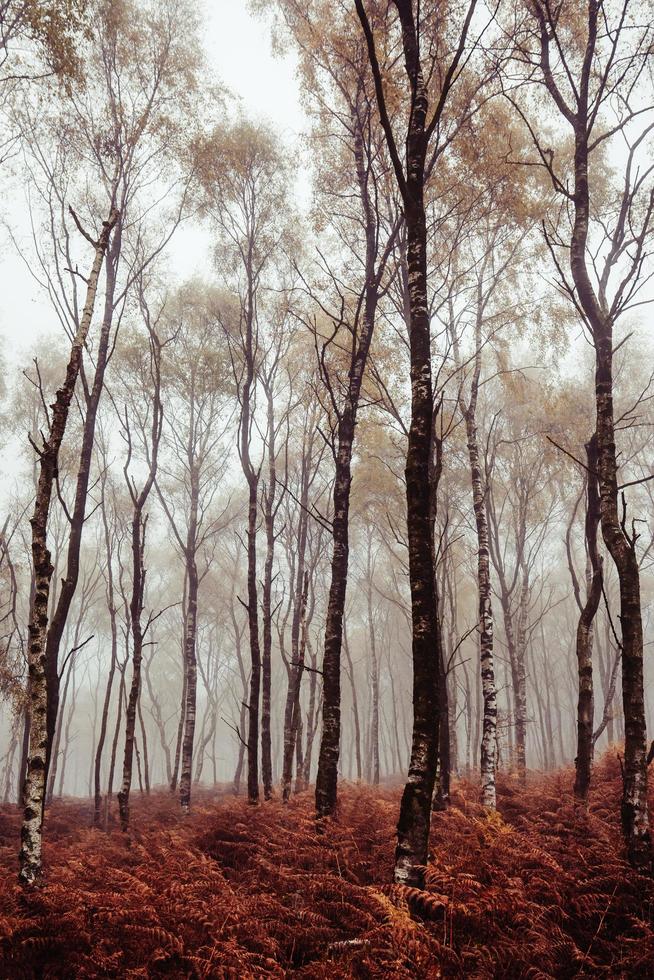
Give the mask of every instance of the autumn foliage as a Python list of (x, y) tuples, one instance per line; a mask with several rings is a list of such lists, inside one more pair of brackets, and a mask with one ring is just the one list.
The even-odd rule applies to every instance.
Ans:
[(597, 764), (588, 814), (573, 805), (571, 770), (535, 778), (525, 792), (507, 776), (499, 781), (498, 813), (488, 816), (479, 808), (477, 789), (458, 783), (449, 812), (434, 814), (426, 891), (390, 885), (399, 790), (343, 787), (338, 820), (319, 830), (313, 815), (311, 794), (296, 796), (286, 808), (278, 801), (252, 808), (242, 799), (204, 794), (191, 818), (180, 818), (175, 802), (162, 793), (134, 802), (133, 830), (128, 838), (115, 828), (106, 834), (90, 828), (91, 805), (78, 801), (55, 802), (47, 818), (46, 883), (36, 891), (24, 891), (16, 882), (15, 854), (18, 814), (7, 806), (0, 813), (1, 860), (4, 878), (0, 900), (0, 977), (252, 977), (265, 976), (414, 978), (445, 976), (473, 978), (645, 977), (651, 975), (654, 958), (653, 883), (635, 874), (625, 863), (619, 823), (620, 774), (614, 753)]

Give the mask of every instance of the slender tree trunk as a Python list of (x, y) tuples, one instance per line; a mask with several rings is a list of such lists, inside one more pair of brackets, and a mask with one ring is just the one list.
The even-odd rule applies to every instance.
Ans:
[[(319, 696), (317, 681), (317, 653), (312, 651), (311, 656), (311, 668), (309, 686), (309, 705), (306, 718), (306, 746), (304, 756), (304, 784), (308, 786), (310, 781), (314, 738), (318, 727), (320, 706), (316, 710), (316, 703)], [(307, 636), (307, 650), (311, 648)]]
[(651, 854), (647, 797), (646, 733), (643, 678), (643, 641), (639, 573), (634, 534), (630, 537), (619, 517), (617, 466), (613, 401), (613, 323), (596, 299), (587, 269), (586, 247), (590, 212), (588, 177), (588, 92), (584, 90), (575, 124), (575, 219), (570, 251), (570, 266), (581, 305), (591, 325), (596, 357), (595, 388), (596, 404), (597, 465), (600, 501), (600, 520), (603, 539), (617, 570), (620, 590), (620, 621), (622, 632), (622, 681), (625, 730), (624, 785), (622, 808), (622, 822), (629, 859), (636, 867), (651, 867)]
[(586, 547), (590, 571), (586, 602), (581, 612), (577, 629), (576, 644), (578, 671), (577, 744), (576, 770), (574, 788), (575, 796), (586, 803), (590, 784), (593, 753), (594, 700), (592, 655), (593, 649), (593, 623), (600, 603), (602, 591), (602, 570), (601, 559), (598, 552), (597, 537), (600, 520), (600, 503), (597, 476), (597, 449), (595, 436), (586, 444), (587, 466), (587, 500), (585, 526)]
[(3, 803), (9, 803), (11, 792), (12, 772), (14, 759), (18, 742), (18, 730), (20, 722), (20, 716), (15, 718), (11, 728), (10, 742), (6, 756), (6, 762), (3, 780), (4, 782)]
[(393, 672), (390, 666), (390, 655), (388, 655), (389, 667), (389, 673), (391, 689), (391, 693), (393, 712), (393, 732), (395, 743), (395, 754), (397, 761), (397, 772), (399, 772), (404, 768), (402, 752), (400, 741), (400, 732), (398, 718), (398, 707)]
[(472, 699), (472, 694), (468, 670), (464, 663), (463, 667), (465, 682), (466, 704), (466, 770), (468, 777), (470, 777), (472, 769), (471, 747), (473, 722), (472, 717), (473, 706)]
[(19, 806), (23, 804), (23, 796), (27, 767), (29, 745), (30, 723), (30, 712), (26, 706), (23, 713), (23, 730), (19, 768), (17, 777), (16, 792), (16, 801)]
[[(361, 782), (362, 776), (361, 737), (359, 712), (353, 665), (347, 637), (347, 630), (344, 623), (343, 636), (343, 640), (352, 697), (352, 705), (354, 729), (354, 742), (356, 765), (356, 774), (357, 781)], [(391, 673), (391, 683), (393, 683), (392, 672)]]
[[(293, 757), (301, 724), (301, 709), (300, 702), (301, 682), (303, 673), (306, 641), (306, 615), (308, 592), (308, 572), (304, 570), (304, 562), (302, 554), (298, 563), (298, 573), (303, 571), (303, 579), (297, 599), (293, 617), (292, 632), (292, 661), (289, 671), (289, 691), (287, 701), (284, 734), (282, 777), (282, 800), (288, 803), (291, 791)], [(297, 637), (296, 634), (296, 619), (297, 623)]]
[(523, 573), (518, 612), (518, 622), (515, 647), (515, 684), (514, 688), (515, 710), (516, 765), (519, 778), (524, 783), (526, 779), (527, 706), (526, 675), (526, 638), (529, 592), (529, 580), (527, 571), (523, 569)]
[(454, 653), (456, 643), (455, 624), (455, 615), (456, 607), (454, 601), (451, 601), (451, 609), (452, 621), (450, 625), (450, 633), (448, 647), (446, 652), (447, 658), (447, 670), (445, 682), (448, 686), (449, 747), (451, 772), (458, 775), (459, 767), (457, 730), (458, 708), (458, 697), (457, 680), (455, 672)]
[(247, 699), (248, 679), (246, 674), (241, 642), (242, 632), (239, 628), (234, 608), (234, 584), (232, 584), (232, 593), (229, 611), (233, 631), (236, 656), (242, 688), (242, 694), (239, 701), (238, 744), (238, 754), (236, 767), (233, 780), (233, 794), (239, 796), (245, 756), (245, 751), (247, 747), (243, 734), (246, 728), (247, 716)]
[(262, 676), (261, 744), (262, 760), (262, 778), (265, 800), (271, 799), (273, 792), (273, 780), (271, 746), (271, 677), (272, 655), (272, 597), (273, 567), (275, 543), (275, 503), (277, 482), (276, 467), (275, 425), (272, 380), (269, 380), (266, 392), (268, 412), (267, 429), (268, 485), (264, 500), (264, 516), (266, 536), (266, 554), (264, 568), (262, 603), (263, 628)]
[(434, 791), (432, 799), (432, 809), (436, 811), (443, 811), (449, 806), (450, 798), (451, 771), (450, 762), (450, 711), (444, 650), (442, 645), (439, 651), (439, 701), (438, 706), (439, 728), (439, 741), (437, 767)]
[(643, 675), (643, 635), (638, 561), (635, 546), (635, 532), (630, 539), (620, 522), (618, 507), (617, 467), (613, 411), (613, 386), (612, 373), (613, 339), (611, 325), (596, 334), (596, 365), (597, 439), (601, 526), (603, 539), (617, 569), (620, 589), (620, 621), (622, 632), (622, 687), (625, 730), (624, 787), (622, 806), (622, 822), (630, 861), (637, 867), (649, 868), (652, 862), (647, 797), (646, 730)]
[[(545, 712), (547, 736), (551, 765), (554, 769), (557, 764), (557, 755), (554, 731), (552, 705), (552, 683), (551, 674), (547, 666), (544, 671), (546, 694)], [(544, 636), (542, 637), (543, 659), (544, 665), (547, 665), (546, 646)], [(562, 756), (561, 763), (562, 765), (565, 761)], [(542, 629), (542, 620), (541, 622), (541, 631)]]
[(118, 637), (115, 602), (112, 560), (112, 550), (108, 522), (106, 512), (105, 490), (106, 480), (102, 478), (102, 513), (107, 559), (107, 606), (109, 614), (111, 637), (111, 657), (101, 717), (100, 730), (95, 754), (94, 775), (94, 826), (99, 827), (101, 822), (102, 795), (101, 790), (101, 776), (102, 760), (108, 725), (109, 711), (117, 661)]
[[(57, 719), (54, 742), (48, 772), (46, 795), (46, 806), (52, 801), (54, 795), (57, 773), (59, 768), (61, 737), (63, 726), (63, 718), (65, 711), (70, 680), (74, 664), (73, 657), (66, 672), (66, 677), (63, 694)], [(61, 796), (61, 787), (59, 793)]]
[[(70, 726), (75, 713), (76, 697), (77, 692), (76, 677), (76, 665), (73, 659), (70, 667), (67, 682), (72, 674), (72, 694), (71, 703), (68, 711), (66, 723), (64, 731), (64, 745), (61, 758), (58, 795), (62, 798), (63, 794), (66, 766), (70, 741)], [(62, 713), (64, 708), (62, 705)]]
[(193, 753), (196, 709), (197, 673), (196, 649), (198, 594), (199, 584), (194, 555), (189, 554), (187, 559), (188, 579), (188, 589), (184, 644), (186, 669), (186, 697), (184, 733), (182, 747), (180, 782), (180, 801), (182, 812), (187, 815), (190, 811)]
[[(578, 79), (574, 81), (575, 103), (573, 109), (566, 105), (549, 65), (549, 49), (553, 36), (549, 10), (538, 7), (534, 11), (540, 22), (541, 64), (545, 84), (559, 110), (570, 124), (574, 133), (574, 187), (572, 197), (574, 216), (569, 252), (570, 269), (575, 288), (575, 305), (580, 308), (591, 330), (595, 352), (595, 382), (597, 463), (602, 537), (617, 570), (620, 595), (620, 620), (622, 635), (622, 685), (625, 738), (622, 821), (628, 856), (632, 864), (645, 870), (651, 869), (652, 860), (647, 795), (646, 731), (643, 679), (643, 633), (638, 560), (636, 553), (636, 534), (627, 530), (625, 517), (620, 511), (613, 397), (614, 313), (625, 290), (635, 285), (627, 276), (618, 291), (612, 308), (604, 295), (615, 252), (607, 258), (597, 291), (589, 272), (588, 244), (590, 215), (589, 159), (592, 130), (599, 106), (592, 101), (591, 82), (597, 67), (598, 39), (606, 27), (600, 20), (601, 4), (595, 0), (587, 5), (587, 37)], [(622, 227), (622, 244), (625, 224), (630, 225), (634, 190), (628, 177), (622, 201), (622, 212), (617, 228)], [(617, 249), (617, 229), (612, 244)], [(640, 249), (643, 243), (635, 239), (635, 246)]]
[(481, 331), (479, 323), (476, 338), (476, 359), (470, 400), (465, 415), (467, 442), (478, 549), (477, 558), (477, 570), (479, 629), (479, 643), (483, 701), (483, 715), (480, 774), (481, 780), (481, 804), (490, 809), (496, 809), (497, 718), (497, 699), (494, 667), (492, 594), (490, 562), (489, 533), (485, 501), (485, 492), (480, 464), (476, 418), (477, 397), (481, 367)]
[(176, 792), (179, 773), (186, 707), (187, 675), (187, 670), (185, 644), (185, 627), (187, 615), (188, 571), (185, 563), (185, 568), (182, 605), (183, 615), (183, 633), (181, 645), (182, 675), (182, 688), (180, 704), (180, 716), (178, 724), (175, 745), (175, 753), (170, 786), (171, 794)]
[(93, 778), (95, 755), (97, 741), (96, 740), (98, 716), (99, 698), (99, 691), (100, 671), (99, 669), (96, 683), (93, 689), (93, 703), (94, 707), (93, 711), (92, 734), (91, 747), (87, 788), (87, 794), (90, 800), (93, 798)]
[(66, 428), (69, 411), (81, 366), (84, 347), (92, 319), (99, 276), (111, 231), (119, 215), (113, 210), (95, 246), (95, 257), (88, 280), (85, 304), (80, 324), (72, 345), (64, 382), (57, 391), (51, 414), (48, 436), (39, 455), (40, 472), (32, 521), (32, 550), (35, 584), (30, 610), (28, 660), (28, 687), (30, 718), (30, 735), (24, 793), (24, 808), (19, 859), (19, 879), (23, 884), (32, 885), (39, 879), (41, 872), (42, 827), (49, 738), (48, 671), (46, 648), (48, 628), (48, 607), (52, 569), (51, 558), (47, 543), (47, 532), (52, 490), (58, 471), (59, 452)]
[(98, 410), (104, 385), (104, 379), (109, 353), (117, 269), (121, 250), (121, 225), (119, 220), (110, 245), (107, 251), (104, 311), (97, 352), (95, 358), (95, 371), (92, 387), (86, 398), (86, 407), (74, 502), (71, 518), (65, 576), (62, 582), (55, 609), (47, 632), (46, 649), (46, 673), (48, 688), (47, 727), (48, 737), (48, 766), (55, 732), (59, 698), (59, 648), (79, 579), (80, 567), (80, 554), (85, 520)]
[(370, 665), (371, 699), (370, 738), (371, 744), (371, 781), (373, 785), (379, 785), (380, 777), (379, 736), (379, 676), (376, 643), (372, 605), (372, 576), (371, 543), (371, 533), (367, 534), (367, 564), (366, 573), (367, 577), (366, 594), (369, 638), (370, 642)]
[(250, 643), (251, 665), (250, 685), (249, 689), (247, 754), (248, 762), (248, 801), (255, 805), (259, 800), (259, 766), (258, 753), (259, 731), (259, 708), (261, 681), (261, 661), (258, 616), (258, 601), (256, 577), (257, 496), (257, 476), (253, 474), (249, 481), (249, 497), (247, 543), (247, 586), (248, 602), (247, 606)]
[(604, 690), (604, 705), (602, 718), (596, 730), (593, 735), (593, 744), (595, 744), (606, 728), (608, 742), (609, 746), (613, 744), (613, 703), (615, 696), (615, 692), (618, 673), (621, 660), (620, 651), (618, 650), (615, 656)]
[(116, 720), (112, 742), (109, 769), (107, 783), (107, 793), (105, 799), (103, 822), (105, 830), (108, 824), (109, 808), (113, 792), (113, 786), (116, 763), (119, 736), (121, 728), (122, 714), (126, 696), (125, 685), (125, 676), (126, 664), (119, 668), (120, 674)]
[(201, 780), (202, 773), (204, 766), (205, 754), (208, 754), (207, 749), (214, 737), (217, 717), (217, 713), (215, 705), (212, 701), (207, 707), (205, 711), (197, 756), (197, 760), (194, 781), (194, 785), (199, 785)]
[(167, 740), (164, 720), (159, 700), (156, 696), (151, 680), (150, 673), (150, 662), (146, 658), (144, 668), (144, 674), (146, 682), (149, 699), (152, 706), (152, 714), (159, 736), (162, 751), (164, 758), (166, 783), (170, 787), (172, 780), (172, 769), (170, 747)]
[(150, 795), (150, 767), (146, 732), (142, 710), (142, 702), (140, 696), (137, 702), (137, 706), (143, 751), (143, 776), (146, 795)]
[(347, 388), (338, 421), (335, 451), (335, 476), (333, 492), (332, 536), (333, 542), (330, 585), (324, 641), (322, 711), (322, 733), (316, 782), (316, 811), (318, 817), (330, 816), (336, 811), (338, 766), (341, 732), (340, 675), (343, 621), (346, 597), (349, 553), (349, 515), (352, 457), (360, 391), (374, 329), (380, 281), (384, 260), (375, 271), (378, 230), (370, 198), (361, 118), (358, 111), (353, 113), (355, 163), (366, 238), (365, 277), (363, 300), (363, 317), (358, 336), (353, 332)]
[(301, 713), (298, 720), (298, 726), (296, 744), (296, 778), (294, 790), (296, 794), (303, 791), (306, 787), (306, 783), (304, 777), (303, 735), (303, 733)]
[(349, 404), (338, 423), (338, 446), (333, 494), (333, 515), (332, 519), (333, 549), (331, 567), (331, 577), (326, 622), (323, 663), (323, 707), (322, 730), (316, 785), (316, 810), (319, 818), (333, 815), (337, 802), (337, 781), (341, 726), (340, 669), (340, 656), (342, 640), (343, 617), (346, 595), (349, 553), (349, 505), (351, 481), (351, 464), (354, 433), (354, 415)]
[(141, 673), (143, 642), (143, 633), (141, 621), (145, 572), (144, 566), (145, 527), (140, 509), (134, 513), (132, 521), (132, 548), (133, 584), (130, 613), (132, 640), (132, 678), (126, 712), (125, 736), (122, 783), (118, 796), (119, 814), (122, 831), (127, 831), (129, 826), (129, 800), (132, 778), (137, 710), (141, 684)]

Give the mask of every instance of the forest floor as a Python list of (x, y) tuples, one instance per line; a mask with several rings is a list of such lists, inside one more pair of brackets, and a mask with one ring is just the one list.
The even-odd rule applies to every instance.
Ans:
[(16, 807), (0, 807), (0, 978), (21, 978), (274, 977), (507, 978), (654, 977), (654, 887), (625, 866), (619, 828), (620, 776), (615, 753), (598, 761), (588, 813), (575, 808), (570, 792), (572, 771), (532, 777), (526, 791), (506, 776), (499, 781), (499, 812), (488, 818), (479, 807), (476, 788), (457, 782), (449, 811), (435, 814), (425, 892), (390, 885), (399, 788), (342, 787), (339, 818), (319, 833), (312, 812), (312, 793), (299, 794), (286, 808), (277, 801), (251, 809), (242, 798), (198, 792), (194, 814), (183, 820), (170, 796), (162, 792), (141, 800), (135, 793), (131, 835), (90, 829), (91, 804), (70, 799), (55, 803), (47, 815), (46, 882), (31, 894), (21, 890), (16, 881), (16, 853), (19, 818)]

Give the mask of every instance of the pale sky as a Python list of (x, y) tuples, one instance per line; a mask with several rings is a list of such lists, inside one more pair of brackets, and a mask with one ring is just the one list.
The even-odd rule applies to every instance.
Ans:
[[(203, 34), (207, 57), (216, 76), (238, 99), (244, 114), (255, 119), (269, 120), (285, 142), (293, 142), (301, 135), (305, 122), (295, 78), (296, 56), (290, 50), (281, 57), (272, 54), (270, 23), (250, 14), (246, 0), (205, 0), (206, 28)], [(0, 230), (0, 336), (2, 348), (10, 363), (23, 365), (31, 356), (36, 338), (51, 333), (54, 343), (61, 330), (43, 292), (34, 281), (22, 260), (18, 257), (6, 231)], [(182, 279), (198, 271), (210, 269), (210, 243), (208, 236), (189, 228), (179, 231), (172, 246), (177, 270)], [(9, 200), (4, 202), (4, 216), (21, 240), (27, 240), (29, 227), (23, 190), (19, 184)]]

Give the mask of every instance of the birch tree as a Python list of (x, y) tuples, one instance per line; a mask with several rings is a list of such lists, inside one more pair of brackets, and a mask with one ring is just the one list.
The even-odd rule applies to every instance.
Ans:
[[(219, 235), (217, 258), (224, 261), (231, 274), (226, 277), (234, 291), (235, 302), (223, 324), (231, 355), (234, 382), (239, 409), (237, 449), (248, 493), (246, 544), (247, 566), (247, 598), (245, 603), (248, 619), (251, 667), (248, 703), (248, 801), (254, 804), (259, 800), (259, 747), (261, 680), (261, 643), (259, 619), (259, 592), (257, 578), (257, 538), (260, 481), (262, 461), (253, 455), (253, 437), (257, 424), (257, 396), (260, 386), (262, 365), (270, 324), (265, 322), (266, 288), (274, 283), (274, 269), (281, 256), (282, 244), (288, 233), (284, 181), (286, 171), (280, 148), (272, 132), (243, 121), (226, 131), (217, 131), (205, 149), (204, 185), (206, 192), (206, 205)], [(271, 781), (267, 772), (267, 796), (271, 794)]]
[[(565, 3), (556, 6), (537, 0), (528, 9), (515, 54), (529, 85), (546, 95), (553, 117), (564, 126), (573, 142), (573, 149), (552, 150), (544, 119), (535, 119), (516, 94), (510, 97), (533, 139), (537, 164), (544, 168), (565, 205), (558, 220), (549, 219), (544, 228), (559, 287), (569, 298), (584, 325), (595, 352), (596, 439), (602, 536), (619, 578), (623, 705), (625, 724), (624, 791), (622, 805), (622, 822), (629, 860), (638, 867), (651, 866), (647, 786), (646, 741), (643, 682), (643, 634), (636, 526), (628, 527), (625, 487), (619, 482), (614, 405), (614, 375), (615, 331), (627, 312), (643, 301), (642, 288), (648, 277), (644, 270), (652, 251), (654, 196), (651, 156), (654, 104), (651, 85), (652, 7), (627, 0), (615, 5), (589, 0), (581, 10), (577, 4)], [(596, 168), (618, 144), (624, 149), (608, 194), (596, 175)]]
[[(407, 519), (413, 636), (413, 736), (408, 778), (401, 802), (395, 863), (396, 882), (421, 888), (427, 861), (431, 806), (436, 770), (438, 738), (438, 665), (433, 652), (439, 648), (436, 599), (430, 472), (434, 410), (427, 271), (427, 240), (425, 206), (425, 184), (430, 152), (436, 162), (456, 130), (447, 126), (447, 111), (452, 92), (470, 55), (470, 26), (477, 4), (475, 0), (466, 5), (462, 20), (445, 33), (435, 8), (415, 10), (411, 0), (394, 0), (409, 95), (404, 97), (405, 154), (402, 160), (389, 111), (376, 34), (381, 34), (382, 24), (376, 5), (369, 16), (363, 0), (355, 0), (374, 79), (376, 102), (401, 200), (406, 228), (410, 318), (409, 345), (410, 349), (411, 415), (406, 462)], [(433, 40), (427, 57), (434, 62), (424, 65), (422, 41), (427, 31)], [(436, 92), (429, 91), (437, 57), (441, 61)]]
[(100, 273), (112, 232), (118, 219), (118, 212), (113, 209), (94, 243), (95, 257), (88, 277), (86, 296), (79, 327), (72, 344), (65, 377), (56, 394), (48, 420), (48, 430), (41, 447), (35, 446), (39, 462), (39, 477), (32, 521), (32, 554), (35, 582), (30, 608), (28, 653), (30, 730), (27, 768), (24, 791), (24, 808), (19, 859), (19, 880), (26, 885), (34, 885), (42, 874), (42, 829), (45, 798), (48, 740), (47, 725), (48, 699), (46, 665), (46, 647), (48, 624), (48, 603), (53, 570), (48, 543), (48, 525), (53, 488), (57, 477), (60, 449), (65, 435), (69, 412), (81, 368), (84, 347), (91, 325)]

